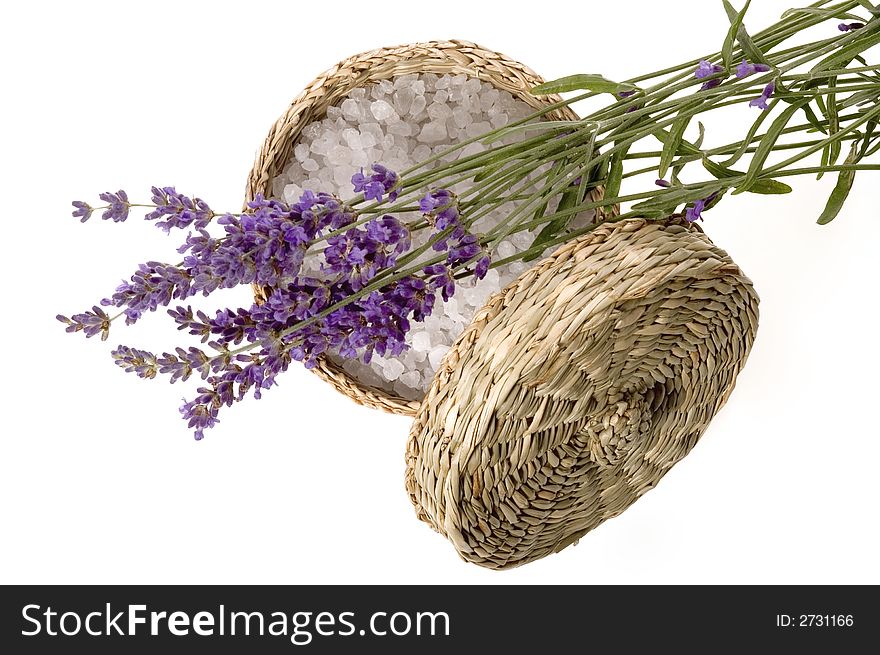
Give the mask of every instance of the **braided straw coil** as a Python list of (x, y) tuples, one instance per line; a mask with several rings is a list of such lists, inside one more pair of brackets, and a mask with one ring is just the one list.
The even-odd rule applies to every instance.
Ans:
[[(527, 91), (544, 80), (527, 67), (501, 54), (464, 41), (435, 41), (374, 50), (348, 58), (319, 76), (294, 100), (289, 108), (273, 125), (259, 152), (247, 182), (246, 201), (252, 200), (256, 194), (271, 196), (271, 182), (289, 162), (302, 129), (311, 122), (324, 118), (327, 108), (342, 101), (352, 89), (396, 76), (413, 73), (465, 74), (491, 84), (500, 90), (505, 90), (537, 109), (560, 100), (557, 96), (535, 97)], [(332, 361), (322, 357), (313, 371), (340, 391), (361, 404), (398, 414), (414, 416), (421, 403), (404, 399), (391, 392), (366, 385), (351, 377)], [(545, 115), (551, 120), (577, 120), (577, 116), (569, 107), (561, 107)], [(255, 286), (254, 291), (257, 302), (264, 301), (268, 291)], [(597, 188), (591, 190), (593, 200), (601, 200), (603, 189)]]
[(620, 514), (690, 451), (730, 394), (752, 344), (758, 323), (758, 298), (750, 281), (730, 258), (694, 226), (632, 219), (607, 223), (565, 245), (487, 302), (445, 357), (414, 422), (407, 448), (406, 486), (419, 517), (449, 538), (463, 559), (493, 569), (513, 567), (563, 549), (607, 519)]

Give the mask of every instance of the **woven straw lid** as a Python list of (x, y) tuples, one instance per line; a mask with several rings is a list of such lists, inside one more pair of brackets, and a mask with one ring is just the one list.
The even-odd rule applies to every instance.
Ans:
[(406, 485), (419, 517), (448, 538), (464, 560), (497, 569), (516, 566), (561, 550), (604, 521), (621, 513), (689, 452), (728, 397), (753, 342), (758, 320), (758, 298), (751, 284), (730, 257), (693, 226), (630, 220), (605, 223), (587, 235), (568, 243), (488, 301), (445, 357), (415, 420), (408, 443)]
[[(535, 97), (527, 91), (544, 80), (526, 66), (498, 53), (469, 42), (452, 40), (412, 44), (374, 50), (348, 58), (317, 77), (292, 103), (286, 112), (273, 125), (261, 148), (247, 181), (246, 202), (259, 193), (271, 197), (271, 182), (289, 162), (302, 129), (311, 122), (324, 118), (328, 107), (335, 105), (345, 98), (352, 89), (365, 86), (380, 80), (411, 73), (462, 74), (477, 78), (511, 94), (537, 109), (560, 100), (557, 96)], [(361, 404), (398, 414), (414, 416), (421, 403), (402, 398), (391, 392), (366, 385), (348, 375), (342, 368), (322, 357), (313, 371), (340, 391)], [(549, 120), (577, 120), (577, 116), (569, 107), (562, 107), (546, 114)], [(267, 290), (255, 287), (254, 291), (257, 302), (265, 300)], [(602, 196), (602, 188), (591, 189), (592, 199), (599, 200)]]

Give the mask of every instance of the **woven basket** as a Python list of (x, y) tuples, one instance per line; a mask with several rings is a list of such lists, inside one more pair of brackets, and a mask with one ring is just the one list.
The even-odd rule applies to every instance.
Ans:
[(561, 550), (607, 519), (620, 514), (690, 451), (730, 394), (752, 344), (758, 323), (758, 300), (751, 283), (729, 256), (692, 225), (650, 223), (640, 219), (605, 223), (583, 237), (568, 243), (488, 301), (446, 355), (414, 422), (407, 448), (406, 486), (419, 517), (450, 539), (463, 559), (491, 568), (513, 567)]
[[(463, 559), (495, 570), (516, 566), (565, 548), (605, 520), (621, 513), (689, 452), (728, 397), (751, 348), (757, 326), (757, 294), (738, 266), (695, 225), (615, 219), (616, 207), (598, 229), (568, 243), (488, 300), (446, 355), (424, 400), (414, 403), (359, 383), (326, 359), (314, 371), (358, 403), (415, 417), (406, 451), (406, 488), (419, 517), (450, 540)], [(556, 99), (535, 99), (526, 90), (542, 80), (526, 67), (471, 43), (451, 41), (426, 43), (373, 51), (348, 59), (316, 79), (277, 122), (265, 141), (248, 181), (247, 198), (270, 192), (271, 181), (288, 162), (301, 129), (358, 86), (410, 72), (463, 73), (485, 80), (536, 107)], [(567, 107), (553, 118), (575, 119)], [(257, 301), (264, 299), (264, 290), (256, 288)]]
[[(292, 103), (288, 109), (275, 123), (264, 141), (248, 179), (246, 194), (247, 202), (259, 193), (270, 197), (272, 181), (289, 162), (302, 129), (312, 121), (324, 118), (327, 108), (343, 100), (352, 89), (365, 86), (380, 80), (411, 73), (462, 74), (477, 78), (511, 94), (537, 109), (560, 100), (557, 96), (535, 97), (528, 92), (530, 88), (545, 81), (527, 67), (503, 55), (465, 41), (436, 41), (375, 50), (350, 57), (317, 77)], [(361, 404), (393, 413), (414, 416), (420, 405), (419, 401), (406, 400), (391, 392), (364, 384), (349, 376), (342, 368), (323, 357), (313, 371), (341, 392)], [(569, 107), (563, 107), (547, 114), (547, 118), (553, 120), (573, 120), (579, 118)], [(255, 296), (258, 302), (266, 298), (265, 290), (255, 287)], [(598, 188), (591, 190), (593, 199), (600, 200), (604, 191)]]

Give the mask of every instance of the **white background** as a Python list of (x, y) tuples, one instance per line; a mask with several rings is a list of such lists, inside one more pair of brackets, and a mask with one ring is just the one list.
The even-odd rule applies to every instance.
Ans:
[[(106, 295), (141, 261), (173, 257), (174, 243), (148, 223), (76, 222), (68, 202), (119, 188), (146, 200), (150, 184), (174, 185), (225, 210), (240, 207), (246, 175), (267, 129), (304, 85), (340, 58), (378, 46), (449, 37), (472, 40), (525, 62), (548, 79), (576, 72), (599, 72), (618, 80), (717, 50), (727, 29), (723, 9), (714, 2), (563, 2), (523, 5), (447, 0), (424, 9), (412, 1), (336, 2), (5, 3), (0, 11), (2, 72), (3, 285), (2, 453), (0, 457), (0, 581), (7, 583), (661, 583), (878, 583), (878, 436), (877, 247), (880, 240), (876, 175), (862, 174), (842, 215), (826, 228), (814, 223), (834, 180), (802, 179), (791, 196), (731, 196), (706, 216), (705, 230), (750, 274), (762, 298), (759, 336), (734, 394), (694, 451), (645, 498), (562, 553), (509, 572), (492, 572), (461, 562), (447, 542), (416, 519), (403, 488), (404, 446), (410, 420), (359, 407), (304, 370), (292, 370), (262, 399), (226, 411), (220, 426), (195, 443), (175, 411), (186, 389), (124, 374), (109, 360), (110, 347), (120, 342), (158, 350), (174, 343), (166, 316), (154, 314), (133, 328), (115, 328), (109, 343), (66, 334), (53, 315), (81, 311)], [(777, 18), (791, 0), (758, 0), (746, 23), (754, 32)], [(708, 137), (719, 142), (735, 140), (755, 111), (745, 106)], [(220, 300), (234, 306), (248, 301), (243, 289)]]

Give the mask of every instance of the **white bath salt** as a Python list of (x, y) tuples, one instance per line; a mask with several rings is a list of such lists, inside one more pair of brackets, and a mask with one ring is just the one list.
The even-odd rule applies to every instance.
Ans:
[[(327, 112), (327, 118), (304, 126), (290, 162), (272, 184), (273, 194), (288, 203), (296, 202), (304, 190), (323, 191), (345, 198), (352, 196), (351, 174), (376, 162), (400, 172), (457, 143), (521, 119), (533, 112), (532, 108), (509, 93), (463, 75), (408, 74), (352, 91)], [(373, 356), (369, 364), (330, 355), (352, 378), (410, 400), (421, 400), (448, 350), (486, 300), (538, 261), (528, 262), (517, 261), (490, 270), (482, 281), (466, 278), (459, 281), (455, 295), (446, 303), (438, 296), (432, 315), (422, 322), (413, 321), (406, 340), (409, 348), (398, 357)], [(491, 256), (497, 262), (531, 246), (537, 232), (517, 232), (495, 243)], [(516, 207), (506, 202), (480, 218), (470, 229), (477, 233), (486, 233), (505, 219)], [(443, 159), (451, 161), (483, 152), (487, 146), (476, 142)], [(306, 274), (321, 275), (316, 258), (307, 258), (303, 268)], [(425, 243), (430, 233), (426, 229), (414, 234), (414, 248)], [(470, 182), (459, 182), (451, 190), (460, 195), (468, 190)], [(532, 134), (523, 131), (505, 138), (508, 143)]]

